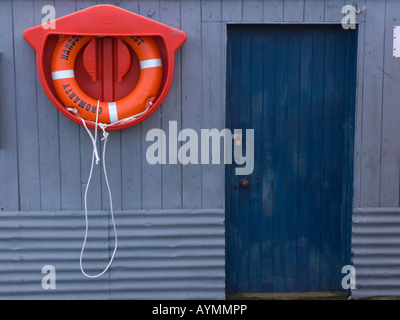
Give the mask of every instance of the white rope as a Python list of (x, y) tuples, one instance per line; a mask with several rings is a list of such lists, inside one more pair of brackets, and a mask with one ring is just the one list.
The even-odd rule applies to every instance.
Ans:
[[(146, 113), (151, 107), (154, 104), (149, 100), (149, 106), (142, 112), (109, 124), (99, 123), (98, 120), (100, 101), (98, 100), (96, 112), (96, 121), (94, 122), (86, 120), (76, 115), (78, 112), (77, 108), (65, 108), (69, 111), (75, 114), (82, 122), (90, 138), (93, 145), (93, 149), (91, 167), (85, 190), (84, 198), (85, 220), (85, 234), (80, 255), (80, 268), (82, 273), (89, 278), (97, 278), (104, 274), (108, 270), (112, 263), (116, 253), (118, 245), (117, 231), (114, 216), (111, 191), (108, 180), (105, 161), (106, 147), (109, 134), (106, 130), (106, 128), (113, 125), (125, 123), (134, 119)], [(83, 256), (88, 236), (88, 224), (87, 201), (87, 194), (92, 176), (94, 164), (94, 160), (96, 160), (96, 165), (99, 163), (100, 159), (97, 148), (97, 135), (98, 127), (100, 127), (103, 133), (103, 138), (101, 139), (104, 143), (102, 159), (103, 163), (103, 169), (105, 180), (109, 195), (110, 211), (113, 227), (115, 239), (115, 244), (113, 253), (107, 266), (102, 272), (96, 275), (90, 275), (85, 272), (82, 265)], [(95, 125), (95, 132), (94, 137), (88, 128), (85, 122), (91, 123)]]
[[(114, 216), (112, 201), (112, 197), (107, 175), (105, 162), (106, 146), (108, 138), (109, 133), (105, 131), (107, 125), (98, 122), (98, 113), (100, 101), (98, 101), (96, 112), (95, 133), (94, 137), (87, 127), (86, 122), (83, 118), (82, 120), (83, 124), (91, 140), (93, 145), (93, 149), (91, 167), (88, 179), (85, 190), (84, 198), (85, 220), (85, 234), (84, 239), (81, 250), (80, 257), (80, 267), (81, 271), (86, 277), (91, 278), (97, 278), (104, 274), (108, 270), (112, 263), (116, 253), (118, 244), (118, 240), (116, 226)], [(109, 262), (105, 269), (100, 273), (96, 275), (90, 275), (85, 272), (82, 265), (83, 254), (85, 249), (88, 233), (88, 224), (87, 201), (87, 194), (90, 183), (92, 176), (94, 164), (94, 160), (96, 159), (96, 166), (100, 160), (97, 149), (97, 127), (101, 128), (103, 132), (103, 137), (104, 145), (102, 158), (103, 164), (103, 169), (105, 180), (109, 195), (110, 210), (114, 232), (115, 240), (114, 250), (111, 257)]]

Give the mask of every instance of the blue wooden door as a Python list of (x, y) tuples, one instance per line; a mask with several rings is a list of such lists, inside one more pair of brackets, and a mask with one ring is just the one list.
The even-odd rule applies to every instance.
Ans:
[[(350, 263), (350, 247), (353, 165), (353, 151), (357, 30), (343, 30), (340, 25), (288, 25), (246, 26), (229, 25), (228, 30), (227, 59), (227, 126), (231, 129), (254, 129), (254, 172), (248, 176), (235, 176), (236, 163), (226, 166), (226, 292), (294, 292), (340, 290), (341, 267)], [(249, 188), (242, 188), (239, 183), (244, 178), (250, 182)]]

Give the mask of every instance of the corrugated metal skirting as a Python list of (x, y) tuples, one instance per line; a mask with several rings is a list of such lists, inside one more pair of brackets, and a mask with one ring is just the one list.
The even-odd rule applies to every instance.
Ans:
[(356, 269), (356, 289), (352, 291), (352, 298), (358, 298), (380, 296), (400, 296), (400, 208), (357, 208), (353, 212), (352, 246), (353, 262)]
[[(99, 279), (87, 279), (81, 274), (79, 266), (79, 256), (84, 234), (85, 221), (83, 212), (58, 211), (54, 212), (0, 212), (0, 299), (201, 299), (225, 299), (225, 261), (224, 214), (223, 210), (201, 210), (118, 211), (115, 215), (118, 232), (118, 250), (110, 270)], [(114, 237), (110, 219), (106, 211), (90, 211), (89, 216), (89, 234), (83, 263), (86, 273), (97, 274), (105, 267), (114, 247)], [(43, 290), (41, 282), (44, 276), (41, 272), (44, 265), (53, 265), (56, 271), (56, 289)]]

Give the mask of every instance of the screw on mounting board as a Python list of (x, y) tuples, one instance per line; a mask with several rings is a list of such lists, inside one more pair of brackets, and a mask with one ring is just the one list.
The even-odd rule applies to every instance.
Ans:
[(155, 11), (153, 9), (149, 9), (148, 14), (149, 17), (152, 17)]
[(363, 6), (360, 10), (357, 2), (353, 2), (352, 6), (354, 7), (356, 13), (359, 14), (363, 13), (366, 9), (366, 5), (363, 5)]

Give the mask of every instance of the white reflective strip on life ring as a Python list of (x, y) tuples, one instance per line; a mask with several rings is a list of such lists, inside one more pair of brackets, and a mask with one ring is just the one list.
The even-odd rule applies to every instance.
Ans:
[(116, 102), (110, 102), (109, 104), (108, 102), (109, 115), (110, 119), (110, 123), (113, 123), (118, 121), (119, 120), (118, 118), (117, 107)]
[(74, 70), (60, 70), (62, 71), (58, 71), (52, 72), (52, 79), (54, 80), (67, 79), (71, 78), (75, 78)]
[(161, 59), (148, 59), (150, 60), (146, 60), (140, 61), (140, 65), (141, 69), (151, 68), (156, 67), (160, 67), (162, 66), (162, 62)]

